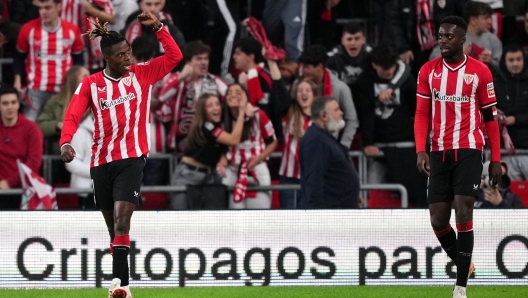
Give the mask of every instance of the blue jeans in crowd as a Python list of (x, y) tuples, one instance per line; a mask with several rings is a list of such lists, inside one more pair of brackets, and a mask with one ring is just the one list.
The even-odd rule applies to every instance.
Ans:
[[(301, 195), (301, 191), (291, 190), (279, 190), (280, 202), (280, 209), (298, 209), (300, 201)], [(287, 177), (283, 176), (280, 176), (280, 184), (300, 184), (300, 179)]]

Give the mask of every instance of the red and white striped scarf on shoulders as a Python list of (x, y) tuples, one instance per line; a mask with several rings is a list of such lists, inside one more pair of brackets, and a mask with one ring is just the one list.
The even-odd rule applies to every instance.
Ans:
[(435, 42), (434, 23), (432, 19), (432, 0), (416, 0), (416, 7), (417, 18), (416, 27), (416, 32), (418, 40), (421, 46), (421, 50), (427, 50), (431, 49), (435, 46)]

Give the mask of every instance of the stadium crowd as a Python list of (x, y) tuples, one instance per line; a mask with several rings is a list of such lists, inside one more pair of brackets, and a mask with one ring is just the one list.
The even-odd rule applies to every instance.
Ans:
[[(368, 184), (399, 183), (407, 189), (411, 206), (425, 208), (427, 180), (417, 169), (413, 125), (416, 106), (416, 83), (419, 68), (429, 60), (440, 56), (435, 31), (444, 16), (460, 15), (469, 23), (464, 53), (486, 64), (493, 74), (503, 146), (509, 154), (503, 157), (503, 172), (508, 182), (528, 180), (528, 155), (514, 153), (516, 149), (528, 149), (528, 0), (488, 0), (480, 2), (464, 0), (397, 0), (355, 1), (349, 0), (255, 1), (207, 0), (185, 1), (167, 0), (3, 0), (0, 12), (0, 45), (3, 58), (13, 58), (13, 65), (3, 66), (3, 81), (0, 88), (0, 189), (21, 188), (16, 159), (22, 160), (35, 172), (41, 171), (43, 155), (59, 155), (59, 140), (67, 107), (81, 80), (89, 75), (102, 70), (105, 65), (99, 42), (80, 35), (91, 29), (96, 18), (124, 36), (131, 43), (133, 63), (146, 63), (164, 52), (153, 31), (137, 21), (136, 16), (142, 11), (150, 11), (163, 23), (183, 52), (184, 60), (173, 71), (152, 87), (150, 141), (150, 154), (173, 154), (179, 163), (171, 174), (167, 159), (149, 158), (144, 169), (144, 185), (226, 184), (236, 188), (229, 196), (229, 208), (270, 209), (273, 201), (271, 192), (245, 192), (246, 185), (299, 184), (303, 180), (299, 154), (301, 139), (313, 121), (324, 121), (311, 114), (313, 103), (320, 97), (333, 97), (341, 112), (325, 116), (327, 125), (341, 130), (327, 129), (345, 150), (360, 150), (368, 159)], [(89, 171), (94, 124), (88, 111), (71, 143), (77, 153), (76, 159), (66, 166), (59, 159), (53, 162), (52, 186), (91, 187)], [(285, 190), (278, 195), (281, 208), (358, 208), (359, 179), (352, 160), (350, 169), (353, 203), (308, 205), (309, 194)], [(510, 189), (510, 183), (503, 183), (498, 189), (489, 187), (483, 171), (482, 195), (475, 203), (476, 208), (523, 208), (522, 199)], [(271, 47), (264, 46), (247, 32), (247, 16), (260, 20), (271, 44), (285, 50), (285, 57), (277, 58)], [(186, 196), (179, 194), (166, 199), (165, 208), (176, 209), (190, 208)], [(16, 209), (20, 204), (20, 196), (0, 196), (0, 209)], [(78, 198), (77, 208), (94, 208), (92, 199), (83, 195)], [(274, 152), (282, 153), (279, 161), (269, 157)], [(326, 166), (314, 170), (324, 176)], [(325, 154), (329, 166), (334, 161)], [(240, 101), (248, 102), (243, 110)]]

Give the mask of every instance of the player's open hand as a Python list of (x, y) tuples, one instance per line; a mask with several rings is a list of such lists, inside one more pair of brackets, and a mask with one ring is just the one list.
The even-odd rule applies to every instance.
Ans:
[(490, 162), (488, 171), (489, 173), (490, 183), (492, 186), (496, 186), (500, 184), (501, 179), (502, 175), (502, 167), (500, 162)]
[(429, 155), (425, 152), (419, 152), (417, 156), (417, 165), (419, 172), (427, 176), (428, 178), (430, 175), (430, 170)]
[(71, 162), (75, 157), (76, 155), (76, 153), (72, 146), (68, 144), (67, 144), (61, 147), (61, 156), (63, 161), (67, 163)]
[(137, 16), (138, 21), (143, 25), (147, 26), (151, 26), (151, 25), (156, 27), (159, 26), (160, 22), (157, 17), (152, 14), (152, 13), (148, 11), (145, 11), (143, 12)]

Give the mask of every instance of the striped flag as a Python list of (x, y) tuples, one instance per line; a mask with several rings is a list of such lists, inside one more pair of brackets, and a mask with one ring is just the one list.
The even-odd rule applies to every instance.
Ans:
[(45, 180), (23, 163), (17, 160), (17, 163), (22, 184), (23, 192), (20, 210), (57, 210), (56, 194), (54, 188), (47, 184)]

